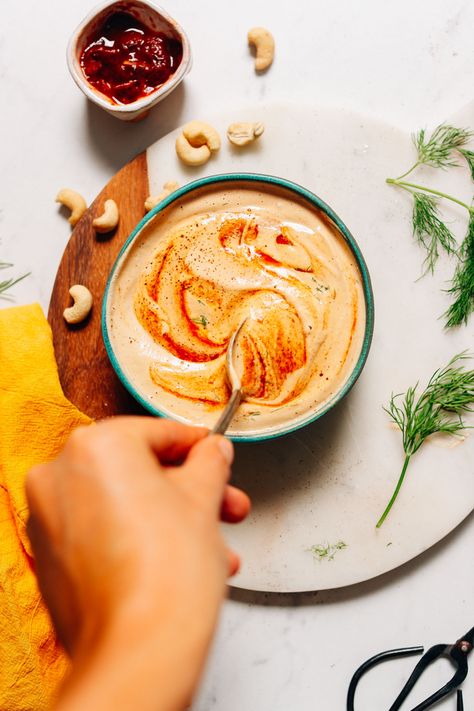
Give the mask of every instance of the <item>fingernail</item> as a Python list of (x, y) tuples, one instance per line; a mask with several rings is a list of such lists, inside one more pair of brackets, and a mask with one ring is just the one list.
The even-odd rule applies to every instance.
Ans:
[(219, 437), (218, 445), (224, 457), (229, 464), (231, 464), (233, 460), (234, 456), (234, 449), (231, 441), (224, 437)]

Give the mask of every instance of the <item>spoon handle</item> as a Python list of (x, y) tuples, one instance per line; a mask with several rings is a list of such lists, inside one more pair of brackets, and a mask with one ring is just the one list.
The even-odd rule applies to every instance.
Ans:
[(234, 415), (242, 400), (242, 392), (239, 388), (232, 391), (230, 398), (219, 419), (212, 429), (210, 434), (224, 434), (226, 431)]

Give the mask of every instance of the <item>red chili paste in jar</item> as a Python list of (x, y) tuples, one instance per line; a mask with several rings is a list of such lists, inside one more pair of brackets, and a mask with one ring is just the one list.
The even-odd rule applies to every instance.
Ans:
[(176, 70), (181, 62), (183, 49), (180, 41), (161, 32), (152, 31), (128, 13), (120, 12), (110, 15), (93, 40), (83, 51), (80, 58), (81, 67), (87, 80), (92, 86), (118, 104), (128, 104), (148, 95), (164, 84)]

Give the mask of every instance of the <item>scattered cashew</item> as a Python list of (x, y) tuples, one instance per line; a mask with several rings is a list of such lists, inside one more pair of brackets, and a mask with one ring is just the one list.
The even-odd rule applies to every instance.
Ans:
[(74, 227), (76, 224), (87, 209), (87, 205), (85, 199), (77, 192), (68, 188), (64, 188), (59, 191), (56, 197), (56, 202), (61, 203), (71, 210), (71, 214), (69, 218), (69, 223)]
[(163, 186), (163, 191), (155, 196), (149, 196), (146, 200), (144, 206), (146, 211), (150, 211), (152, 209), (167, 196), (179, 188), (179, 184), (174, 181), (167, 181)]
[(207, 145), (203, 145), (198, 148), (191, 146), (182, 133), (176, 140), (176, 152), (181, 161), (187, 165), (194, 166), (202, 165), (208, 161), (211, 155), (211, 152)]
[(264, 126), (261, 122), (256, 123), (240, 122), (229, 125), (227, 132), (227, 137), (230, 142), (238, 146), (244, 146), (250, 143), (260, 136), (261, 136), (264, 131)]
[(76, 324), (82, 322), (88, 315), (92, 307), (93, 299), (91, 292), (85, 286), (76, 284), (69, 289), (69, 293), (73, 299), (74, 302), (72, 306), (65, 309), (62, 315), (68, 324)]
[(219, 134), (213, 127), (206, 123), (199, 121), (192, 121), (183, 127), (182, 133), (176, 140), (176, 152), (179, 158), (187, 165), (196, 166), (204, 164), (211, 157), (211, 152), (219, 150), (221, 144)]
[(198, 121), (191, 121), (183, 127), (183, 134), (190, 144), (195, 147), (199, 147), (205, 144), (211, 151), (215, 151), (219, 150), (221, 144), (218, 132), (210, 125), (204, 122)]
[(118, 207), (115, 201), (111, 199), (107, 199), (104, 204), (104, 210), (103, 214), (93, 220), (92, 225), (96, 232), (101, 233), (106, 233), (111, 231), (117, 226), (119, 219), (119, 214)]
[(266, 29), (262, 27), (254, 27), (248, 31), (248, 41), (249, 45), (254, 45), (256, 54), (255, 61), (255, 70), (259, 72), (266, 70), (273, 62), (275, 47), (274, 39), (271, 33)]

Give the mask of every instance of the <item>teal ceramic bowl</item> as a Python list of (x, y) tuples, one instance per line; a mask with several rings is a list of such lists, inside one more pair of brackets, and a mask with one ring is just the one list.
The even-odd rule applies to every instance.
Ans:
[[(120, 276), (123, 265), (134, 253), (132, 249), (139, 249), (147, 233), (146, 226), (151, 227), (152, 221), (161, 219), (166, 209), (201, 194), (203, 190), (217, 191), (238, 186), (265, 192), (279, 191), (321, 215), (342, 238), (352, 254), (360, 274), (360, 281), (364, 299), (365, 315), (365, 326), (360, 343), (360, 349), (339, 389), (328, 399), (296, 417), (292, 416), (275, 426), (260, 427), (256, 417), (244, 431), (229, 429), (228, 436), (235, 441), (260, 441), (286, 435), (319, 419), (334, 407), (351, 389), (359, 377), (367, 359), (372, 339), (374, 323), (374, 301), (369, 273), (360, 248), (346, 226), (338, 216), (321, 198), (299, 185), (282, 178), (252, 173), (230, 173), (201, 178), (182, 187), (163, 200), (140, 221), (123, 246), (109, 276), (104, 295), (102, 310), (102, 329), (105, 346), (112, 365), (120, 380), (133, 397), (151, 414), (166, 417), (193, 424), (201, 424), (175, 413), (161, 403), (158, 389), (148, 389), (139, 384), (129, 371), (125, 359), (115, 343), (111, 326), (114, 307), (114, 293), (120, 286)], [(221, 410), (212, 415), (217, 420)]]

